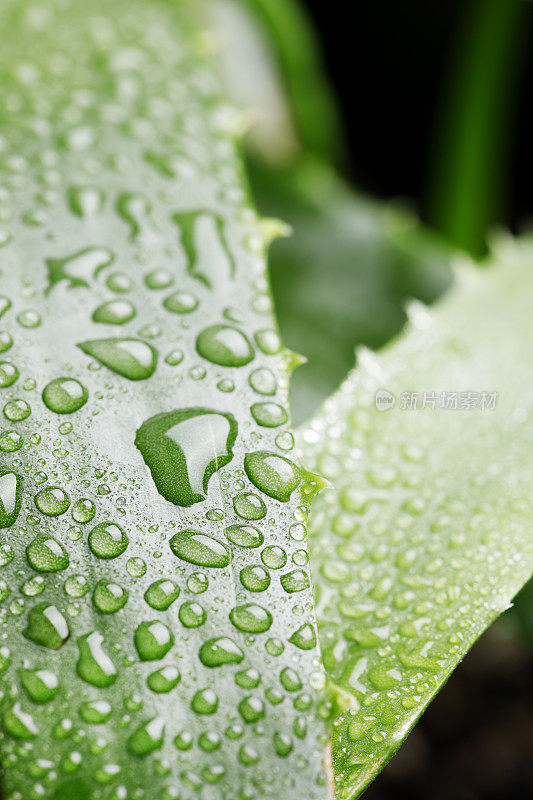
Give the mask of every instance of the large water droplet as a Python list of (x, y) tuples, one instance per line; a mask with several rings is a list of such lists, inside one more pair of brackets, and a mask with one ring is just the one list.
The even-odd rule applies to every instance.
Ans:
[(206, 667), (215, 667), (230, 663), (240, 663), (244, 657), (244, 653), (230, 637), (220, 637), (207, 640), (201, 647), (199, 653), (200, 660)]
[(216, 539), (204, 533), (188, 530), (183, 530), (173, 536), (170, 540), (169, 544), (173, 553), (180, 558), (190, 563), (205, 567), (215, 567), (222, 568), (228, 565), (231, 559), (231, 554), (227, 547)]
[(26, 628), (23, 632), (25, 638), (49, 649), (58, 650), (68, 638), (70, 633), (66, 619), (56, 606), (46, 602), (42, 602), (31, 609), (28, 615), (28, 623)]
[(267, 427), (277, 427), (287, 422), (288, 417), (287, 413), (283, 407), (275, 403), (270, 402), (254, 403), (250, 409), (253, 417), (260, 426)]
[(76, 670), (79, 676), (86, 682), (99, 688), (105, 688), (111, 686), (116, 681), (118, 674), (117, 670), (109, 656), (107, 655), (102, 646), (104, 637), (98, 631), (94, 631), (78, 638), (79, 659), (76, 665)]
[(230, 462), (233, 457), (232, 448), (237, 436), (237, 423), (232, 415), (201, 408), (190, 408), (156, 415), (143, 423), (136, 433), (135, 443), (151, 473), (158, 491), (166, 500), (180, 506), (190, 506), (205, 499), (210, 478), (218, 470)]
[(179, 612), (179, 617), (180, 621), (185, 627), (190, 628), (199, 627), (205, 623), (207, 616), (204, 608), (198, 603), (191, 601), (186, 601), (181, 606)]
[(46, 669), (19, 669), (19, 676), (23, 687), (32, 701), (38, 704), (45, 704), (52, 700), (57, 694), (59, 690), (59, 683), (56, 674)]
[(137, 313), (132, 303), (124, 299), (118, 299), (109, 301), (99, 306), (93, 313), (92, 318), (94, 322), (105, 324), (122, 325), (134, 318)]
[(248, 723), (254, 723), (265, 717), (265, 709), (263, 701), (256, 697), (249, 695), (240, 702), (238, 708), (240, 714), (244, 721)]
[(157, 610), (167, 610), (177, 598), (180, 593), (180, 588), (176, 583), (168, 579), (160, 579), (149, 586), (144, 595), (146, 602), (153, 608)]
[(264, 542), (264, 537), (260, 530), (253, 526), (249, 525), (230, 525), (226, 530), (226, 536), (231, 543), (237, 546), (248, 548), (253, 548), (258, 547)]
[(302, 478), (302, 471), (292, 462), (286, 458), (267, 451), (258, 451), (245, 454), (244, 465), (247, 476), (255, 486), (269, 496), (282, 502), (288, 502), (292, 493), (300, 483)]
[(281, 576), (280, 582), (286, 592), (291, 593), (302, 591), (309, 588), (310, 584), (310, 580), (308, 574), (302, 570), (298, 569)]
[(21, 421), (28, 418), (31, 413), (31, 408), (27, 402), (21, 399), (15, 399), (7, 402), (3, 408), (3, 412), (6, 418), (13, 422)]
[(18, 739), (27, 740), (33, 740), (38, 734), (38, 729), (32, 716), (28, 713), (23, 711), (19, 702), (4, 711), (3, 718), (4, 728), (8, 734)]
[(206, 359), (218, 365), (229, 367), (239, 367), (247, 364), (254, 358), (254, 351), (247, 337), (239, 329), (223, 324), (217, 324), (204, 329), (199, 335), (196, 342), (196, 348), (199, 354)]
[(101, 612), (105, 614), (112, 614), (122, 609), (125, 605), (128, 599), (128, 593), (123, 587), (116, 583), (105, 579), (100, 579), (94, 588), (92, 599), (95, 607)]
[(294, 632), (288, 640), (297, 647), (303, 650), (308, 650), (313, 649), (316, 645), (316, 634), (312, 624), (306, 623)]
[(137, 756), (143, 757), (161, 748), (164, 740), (165, 724), (163, 717), (156, 717), (141, 725), (132, 735), (128, 741), (128, 749)]
[(191, 706), (195, 713), (205, 715), (209, 715), (215, 713), (218, 707), (218, 698), (214, 691), (210, 689), (204, 689), (196, 692), (192, 699)]
[(193, 312), (198, 306), (198, 300), (196, 296), (190, 292), (184, 291), (177, 291), (167, 297), (163, 302), (163, 306), (170, 312), (180, 314), (187, 314)]
[(18, 368), (10, 362), (4, 361), (0, 363), (0, 388), (7, 388), (13, 385), (18, 379), (20, 374)]
[(46, 406), (52, 411), (59, 414), (69, 414), (75, 412), (84, 406), (88, 399), (88, 391), (79, 381), (69, 378), (57, 378), (48, 383), (44, 389), (42, 394), (42, 398)]
[(251, 520), (258, 520), (266, 517), (266, 506), (262, 499), (256, 495), (250, 492), (244, 492), (236, 495), (233, 499), (233, 507), (238, 516), (244, 519)]
[(270, 576), (267, 570), (263, 567), (259, 565), (248, 565), (241, 570), (240, 575), (240, 579), (243, 586), (250, 591), (255, 592), (261, 592), (266, 590), (270, 584)]
[(160, 694), (163, 693), (167, 693), (177, 686), (181, 680), (181, 676), (178, 668), (172, 665), (167, 665), (150, 674), (147, 679), (147, 686), (153, 691)]
[(67, 552), (58, 540), (46, 534), (38, 534), (26, 548), (26, 557), (31, 567), (36, 570), (42, 572), (56, 572), (67, 568), (69, 564), (69, 557)]
[(62, 281), (68, 281), (68, 288), (84, 287), (89, 289), (91, 280), (97, 276), (99, 272), (110, 265), (114, 258), (112, 252), (106, 248), (95, 247), (85, 249), (63, 259), (47, 259), (49, 285), (46, 291), (48, 294), (56, 284)]
[(36, 506), (40, 512), (47, 516), (54, 517), (64, 514), (70, 506), (70, 497), (64, 490), (59, 487), (47, 487), (36, 494), (34, 500)]
[(85, 524), (89, 522), (95, 517), (96, 507), (93, 501), (88, 498), (81, 498), (75, 502), (72, 507), (71, 512), (74, 521), (80, 524)]
[(85, 341), (77, 345), (82, 351), (91, 356), (116, 373), (132, 381), (148, 379), (154, 374), (157, 364), (158, 354), (154, 348), (141, 340), (129, 338), (109, 338)]
[(80, 707), (79, 712), (82, 719), (86, 722), (92, 724), (102, 724), (108, 720), (112, 712), (112, 706), (107, 701), (101, 700), (90, 700), (84, 702)]
[(142, 661), (160, 660), (170, 650), (174, 642), (174, 636), (168, 627), (158, 620), (142, 622), (137, 628), (134, 637), (135, 646)]
[(101, 558), (108, 559), (113, 559), (121, 555), (128, 548), (129, 540), (124, 530), (118, 524), (111, 522), (105, 522), (97, 525), (90, 531), (88, 540), (90, 548), (95, 555)]
[(247, 603), (233, 608), (229, 615), (231, 621), (234, 626), (242, 631), (250, 633), (259, 633), (267, 631), (270, 627), (272, 623), (272, 615), (264, 608), (254, 603)]
[(23, 478), (16, 473), (0, 469), (0, 529), (7, 528), (13, 525), (17, 518), (21, 508), (22, 490)]

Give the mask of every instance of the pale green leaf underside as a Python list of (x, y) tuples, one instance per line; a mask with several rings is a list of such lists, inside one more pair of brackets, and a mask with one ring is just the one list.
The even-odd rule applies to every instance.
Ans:
[(266, 231), (248, 204), (232, 134), (234, 114), (222, 104), (215, 70), (203, 51), (205, 40), (186, 17), (186, 4), (131, 0), (51, 0), (41, 5), (12, 0), (2, 3), (0, 183), (0, 402), (3, 413), (0, 435), (1, 759), (5, 800), (175, 800), (263, 800), (267, 797), (324, 798), (321, 762), (326, 737), (314, 711), (314, 694), (323, 681), (316, 638), (304, 527), (307, 512), (306, 477), (292, 462), (286, 407), (291, 357), (280, 345), (271, 310), (265, 268)]
[[(487, 269), (461, 268), (452, 292), (432, 310), (414, 306), (408, 331), (379, 355), (361, 352), (358, 368), (299, 435), (306, 464), (330, 479), (334, 487), (317, 498), (310, 520), (311, 551), (323, 662), (340, 704), (332, 716), (333, 761), (338, 799), (356, 797), (394, 753), (422, 711), (478, 636), (507, 606), (533, 570), (533, 538), (531, 534), (530, 472), (532, 445), (533, 361), (531, 347), (531, 241), (500, 243)], [(385, 411), (376, 410), (376, 391), (385, 390), (395, 396), (396, 406)], [(404, 410), (405, 393), (417, 392), (425, 410)], [(439, 409), (441, 392), (452, 407)], [(493, 391), (498, 393), (496, 407), (491, 409)]]

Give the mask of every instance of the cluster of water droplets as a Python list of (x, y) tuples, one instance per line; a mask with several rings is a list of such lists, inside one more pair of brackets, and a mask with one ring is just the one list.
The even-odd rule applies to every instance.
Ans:
[[(51, 3), (19, 17), (11, 0), (0, 11), (3, 29), (14, 28), (15, 51), (2, 56), (13, 85), (0, 102), (7, 122), (0, 144), (0, 227), (2, 247), (0, 313), (0, 670), (2, 675), (0, 752), (6, 800), (152, 800), (204, 799), (255, 800), (269, 796), (322, 798), (324, 789), (320, 763), (326, 740), (315, 710), (323, 679), (318, 654), (305, 534), (308, 502), (321, 483), (301, 469), (290, 454), (295, 442), (288, 427), (287, 380), (298, 359), (283, 348), (273, 324), (263, 254), (273, 229), (246, 207), (231, 132), (231, 114), (220, 104), (217, 83), (203, 60), (201, 39), (190, 49), (179, 11), (146, 3)], [(21, 61), (18, 46), (36, 54), (35, 41), (47, 56)], [(25, 209), (17, 218), (9, 208)]]

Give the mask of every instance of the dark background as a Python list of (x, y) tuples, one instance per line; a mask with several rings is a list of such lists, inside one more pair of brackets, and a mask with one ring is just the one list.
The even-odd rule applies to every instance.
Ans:
[[(378, 2), (308, 0), (307, 4), (322, 43), (326, 65), (342, 111), (347, 137), (346, 168), (355, 186), (379, 198), (407, 198), (427, 223), (434, 222), (431, 204), (431, 178), (434, 165), (439, 120), (466, 15), (477, 0), (382, 0)], [(365, 800), (523, 800), (533, 797), (533, 642), (519, 630), (510, 612), (482, 637), (424, 715), (396, 757), (365, 793)], [(518, 232), (533, 221), (533, 3), (524, 3), (522, 37), (516, 53), (515, 74), (506, 118), (507, 136), (503, 190), (492, 223)], [(520, 609), (526, 616), (533, 606), (531, 602)]]
[[(307, 0), (306, 4), (322, 42), (326, 65), (339, 99), (348, 139), (348, 168), (357, 186), (376, 196), (386, 198), (403, 196), (412, 200), (423, 218), (431, 218), (429, 195), (439, 117), (465, 20), (477, 0), (383, 0), (379, 2)], [(533, 215), (533, 3), (524, 0), (522, 11), (522, 40), (516, 50), (514, 90), (505, 124), (508, 129), (506, 183), (496, 221), (518, 232)]]

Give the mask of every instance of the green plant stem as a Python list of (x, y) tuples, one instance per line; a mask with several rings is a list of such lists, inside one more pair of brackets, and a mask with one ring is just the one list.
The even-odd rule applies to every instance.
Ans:
[(465, 22), (452, 56), (452, 62), (437, 132), (433, 156), (434, 168), (430, 172), (429, 218), (454, 244), (478, 257), (485, 253), (487, 229), (502, 218), (505, 190), (505, 176), (512, 125), (517, 73), (521, 62), (524, 5), (522, 0), (473, 0), (465, 15)]

